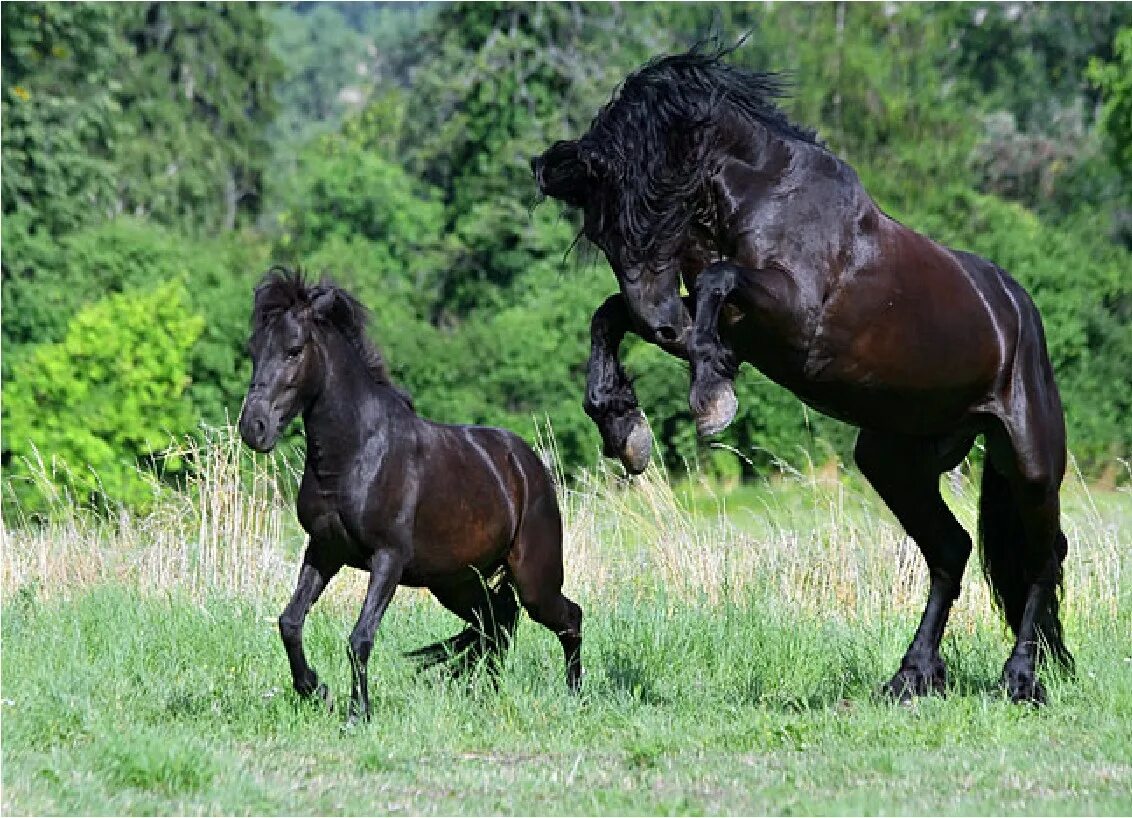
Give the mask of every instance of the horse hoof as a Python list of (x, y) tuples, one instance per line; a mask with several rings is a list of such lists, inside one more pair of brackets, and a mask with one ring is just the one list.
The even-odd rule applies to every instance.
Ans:
[(946, 697), (946, 672), (943, 666), (938, 667), (920, 668), (909, 667), (901, 669), (894, 677), (881, 688), (881, 695), (902, 704), (908, 704), (918, 698), (930, 695)]
[(696, 415), (697, 432), (702, 437), (710, 437), (723, 431), (733, 422), (738, 410), (738, 401), (731, 383), (724, 381), (715, 389), (713, 394), (702, 403), (705, 407), (704, 411)]
[(637, 475), (643, 472), (648, 465), (651, 456), (652, 440), (652, 435), (645, 417), (641, 414), (626, 439), (625, 445), (620, 458), (623, 465), (629, 474)]
[(1032, 672), (1012, 672), (1008, 671), (1004, 673), (1001, 685), (1011, 702), (1017, 704), (1028, 704), (1038, 707), (1047, 704), (1047, 697), (1044, 687)]

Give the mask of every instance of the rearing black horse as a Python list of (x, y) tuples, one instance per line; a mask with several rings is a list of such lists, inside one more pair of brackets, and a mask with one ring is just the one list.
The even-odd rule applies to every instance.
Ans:
[[(984, 571), (1017, 641), (1003, 671), (1003, 684), (1012, 700), (1043, 701), (1035, 664), (1046, 652), (1071, 668), (1059, 615), (1058, 592), (1067, 544), (1059, 522), (1059, 489), (1066, 465), (1064, 418), (1038, 312), (1027, 293), (1001, 267), (974, 255), (944, 247), (891, 219), (868, 196), (853, 169), (818, 142), (813, 133), (790, 124), (775, 103), (783, 89), (776, 75), (732, 67), (717, 53), (692, 52), (651, 61), (629, 77), (580, 139), (557, 142), (530, 164), (542, 192), (584, 212), (583, 235), (603, 250), (621, 286), (594, 314), (585, 408), (601, 430), (607, 455), (620, 457), (630, 471), (641, 471), (648, 463), (652, 438), (616, 354), (627, 330), (692, 363), (690, 404), (702, 434), (725, 429), (738, 409), (732, 383), (740, 362), (748, 362), (817, 410), (860, 427), (854, 460), (921, 550), (930, 570), (930, 594), (919, 629), (886, 691), (901, 698), (945, 689), (947, 674), (938, 647), (971, 550), (971, 540), (939, 495), (939, 475), (960, 463), (979, 434), (987, 443), (979, 510), (979, 537)], [(692, 296), (680, 297), (681, 279)]]

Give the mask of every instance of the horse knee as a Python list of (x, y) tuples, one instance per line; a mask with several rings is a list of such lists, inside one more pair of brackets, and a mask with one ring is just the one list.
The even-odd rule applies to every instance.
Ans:
[(731, 292), (737, 284), (738, 268), (733, 262), (723, 261), (710, 265), (699, 274), (694, 283), (694, 289), (698, 300), (706, 295), (725, 296)]
[(294, 618), (285, 612), (278, 619), (278, 626), (281, 637), (284, 643), (291, 644), (301, 641), (303, 623), (302, 620)]

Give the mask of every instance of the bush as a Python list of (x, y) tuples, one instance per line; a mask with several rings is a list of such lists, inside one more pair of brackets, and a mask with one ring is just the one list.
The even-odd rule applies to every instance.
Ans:
[(151, 487), (137, 468), (195, 426), (195, 415), (188, 397), (190, 352), (205, 322), (190, 312), (183, 284), (170, 282), (149, 291), (112, 295), (78, 312), (70, 322), (62, 342), (39, 345), (15, 367), (12, 378), (3, 383), (3, 447), (12, 489), (26, 512), (45, 512), (43, 493), (29, 490), (28, 481), (36, 476), (36, 460), (41, 454), (50, 467), (50, 479), (80, 504), (106, 499), (142, 508), (152, 496)]

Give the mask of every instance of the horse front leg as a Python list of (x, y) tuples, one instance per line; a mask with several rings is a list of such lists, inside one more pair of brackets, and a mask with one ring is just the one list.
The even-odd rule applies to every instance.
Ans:
[(303, 647), (302, 633), (307, 614), (341, 566), (327, 563), (319, 559), (317, 546), (312, 542), (306, 549), (296, 588), (289, 602), (278, 620), (278, 626), (290, 667), (294, 688), (301, 698), (308, 698), (315, 693), (330, 707), (332, 702), (327, 686), (319, 681), (317, 674), (308, 664)]
[(640, 474), (647, 466), (651, 455), (652, 435), (645, 417), (639, 406), (633, 387), (618, 358), (621, 341), (633, 325), (628, 303), (620, 293), (609, 297), (595, 312), (591, 320), (591, 352), (587, 369), (587, 383), (583, 409), (599, 428), (603, 442), (603, 452), (606, 456), (619, 458), (629, 474)]
[(741, 284), (744, 268), (731, 262), (723, 261), (712, 264), (701, 272), (695, 282), (695, 303), (693, 332), (688, 346), (692, 380), (689, 398), (690, 408), (696, 420), (697, 430), (701, 436), (709, 436), (723, 431), (733, 420), (739, 408), (733, 384), (738, 368), (738, 360), (733, 351), (719, 336), (719, 319), (722, 308), (727, 299)]
[(348, 717), (348, 724), (354, 724), (359, 720), (369, 721), (371, 709), (368, 691), (368, 661), (373, 645), (376, 629), (400, 581), (404, 560), (397, 551), (383, 548), (374, 553), (369, 562), (370, 577), (365, 598), (359, 618), (349, 638), (348, 651), (352, 675), (352, 686)]

